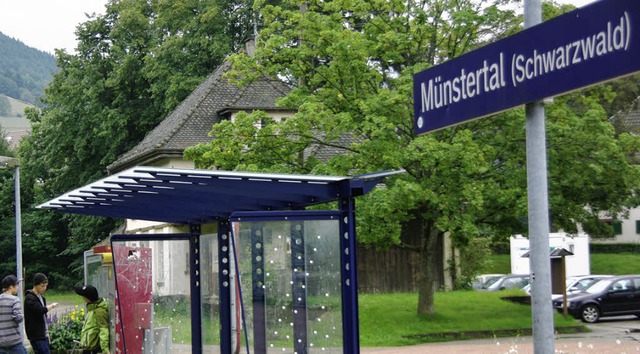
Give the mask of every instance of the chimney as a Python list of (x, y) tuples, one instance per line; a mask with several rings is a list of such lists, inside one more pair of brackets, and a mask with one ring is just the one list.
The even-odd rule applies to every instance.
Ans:
[(246, 54), (250, 57), (253, 57), (255, 52), (255, 43), (254, 39), (250, 39), (245, 42), (245, 50)]

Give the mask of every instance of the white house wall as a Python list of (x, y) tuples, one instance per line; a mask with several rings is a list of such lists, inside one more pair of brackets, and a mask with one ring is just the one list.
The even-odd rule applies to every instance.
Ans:
[(622, 233), (616, 235), (612, 238), (608, 238), (604, 239), (600, 238), (594, 238), (590, 241), (593, 243), (640, 243), (640, 234), (636, 224), (640, 223), (640, 208), (635, 208), (630, 210), (628, 216), (625, 218), (620, 220), (622, 224)]

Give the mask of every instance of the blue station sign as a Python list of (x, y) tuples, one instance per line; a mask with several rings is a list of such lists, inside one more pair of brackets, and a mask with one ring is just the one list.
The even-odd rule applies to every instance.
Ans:
[(414, 75), (414, 133), (418, 135), (500, 112), (530, 102), (539, 100), (640, 71), (640, 0), (602, 0), (529, 28), (516, 34)]

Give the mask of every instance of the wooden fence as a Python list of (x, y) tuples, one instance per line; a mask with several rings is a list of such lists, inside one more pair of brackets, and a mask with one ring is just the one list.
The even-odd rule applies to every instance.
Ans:
[[(405, 292), (416, 292), (418, 288), (418, 280), (419, 272), (418, 268), (419, 260), (419, 253), (396, 247), (387, 250), (376, 250), (359, 245), (357, 250), (358, 264), (358, 288), (360, 293), (382, 293)], [(437, 264), (441, 265), (441, 269), (436, 270), (436, 274), (441, 274), (436, 281), (436, 289), (439, 289), (444, 282), (443, 275), (443, 263), (441, 259)], [(438, 247), (442, 247), (441, 241)], [(442, 258), (440, 253), (437, 254)]]

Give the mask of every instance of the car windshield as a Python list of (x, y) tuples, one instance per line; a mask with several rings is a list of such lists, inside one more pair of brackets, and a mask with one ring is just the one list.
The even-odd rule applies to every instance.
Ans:
[(498, 281), (501, 277), (502, 278), (501, 276), (497, 276), (495, 277), (491, 277), (486, 280), (483, 284), (483, 288), (487, 288)]
[(611, 280), (603, 279), (605, 280), (600, 280), (591, 286), (585, 289), (584, 291), (588, 293), (594, 294), (599, 293), (603, 291), (611, 284)]
[(490, 284), (485, 286), (486, 289), (493, 290), (499, 289), (504, 286), (505, 281), (506, 283), (506, 278), (500, 278)]
[(575, 284), (571, 287), (580, 291), (583, 291), (588, 288), (600, 280), (598, 279), (584, 279), (575, 283)]

